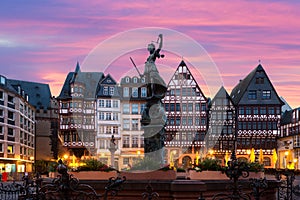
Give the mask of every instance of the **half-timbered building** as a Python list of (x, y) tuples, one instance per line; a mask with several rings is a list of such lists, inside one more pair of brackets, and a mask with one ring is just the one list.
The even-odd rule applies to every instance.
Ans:
[(166, 155), (168, 163), (178, 160), (178, 165), (182, 165), (186, 167), (190, 166), (194, 161), (196, 152), (200, 153), (200, 148), (204, 146), (204, 139), (207, 129), (207, 106), (208, 108), (207, 100), (193, 76), (191, 72), (183, 60), (179, 65), (168, 84), (167, 94), (163, 100), (168, 121), (166, 127), (166, 139), (165, 143), (166, 151)]
[(236, 121), (237, 147), (237, 153), (239, 157), (243, 157), (244, 159), (248, 159), (247, 151), (254, 147), (257, 158), (261, 148), (264, 155), (264, 163), (266, 167), (272, 166), (272, 151), (276, 146), (276, 140), (279, 135), (279, 126), (281, 115), (281, 107), (283, 103), (272, 84), (261, 64), (260, 64), (234, 87), (230, 95), (233, 102), (236, 107), (237, 115)]
[(79, 158), (85, 155), (95, 155), (95, 145), (96, 129), (95, 125), (96, 107), (96, 93), (98, 84), (104, 77), (103, 73), (99, 72), (81, 72), (78, 62), (75, 71), (68, 74), (65, 81), (59, 96), (57, 97), (59, 105), (59, 116), (60, 120), (59, 131), (59, 137), (64, 147), (65, 147), (71, 151), (70, 154), (74, 155)]
[(218, 157), (223, 158), (226, 152), (231, 152), (234, 150), (235, 140), (236, 142), (235, 135), (235, 126), (236, 120), (235, 122), (236, 112), (235, 107), (229, 95), (223, 85), (216, 94), (215, 96), (209, 104), (208, 118), (209, 120), (209, 126), (207, 134), (205, 138), (206, 144), (206, 149), (209, 151), (213, 151), (215, 156)]
[(280, 138), (279, 136), (278, 145), (278, 160), (277, 165), (279, 168), (283, 168), (300, 169), (299, 163), (300, 155), (300, 108), (296, 108), (294, 109), (285, 111), (282, 116), (280, 130), (281, 128)]

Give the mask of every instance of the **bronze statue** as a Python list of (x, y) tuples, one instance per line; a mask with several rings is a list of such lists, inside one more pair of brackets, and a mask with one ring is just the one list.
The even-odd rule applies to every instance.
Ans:
[(145, 63), (145, 66), (143, 76), (145, 79), (146, 84), (147, 82), (147, 97), (152, 98), (162, 99), (165, 95), (165, 93), (167, 89), (167, 87), (164, 81), (159, 74), (155, 62), (157, 57), (158, 58), (164, 58), (164, 54), (160, 54), (161, 47), (162, 49), (163, 38), (162, 34), (159, 34), (158, 38), (157, 43), (159, 43), (159, 47), (155, 50), (155, 45), (152, 43), (148, 44), (148, 48), (147, 48), (150, 54)]
[(163, 38), (162, 34), (159, 34), (158, 39), (156, 43), (160, 46), (156, 49), (154, 44), (150, 43), (147, 48), (150, 54), (147, 59), (145, 63), (144, 73), (141, 77), (145, 78), (145, 84), (147, 88), (147, 102), (142, 114), (141, 124), (144, 130), (144, 148), (145, 156), (151, 157), (156, 161), (162, 165), (164, 161), (163, 155), (164, 149), (165, 131), (164, 127), (165, 127), (167, 121), (164, 108), (162, 101), (164, 97), (167, 90), (167, 87), (164, 81), (159, 74), (155, 62), (157, 58), (163, 58), (164, 54), (160, 54), (161, 48), (162, 48)]

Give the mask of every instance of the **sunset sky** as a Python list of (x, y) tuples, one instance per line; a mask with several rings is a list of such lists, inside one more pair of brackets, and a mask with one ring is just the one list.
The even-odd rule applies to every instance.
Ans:
[[(112, 75), (117, 80), (133, 68), (129, 58), (133, 56), (138, 66), (142, 66), (147, 52), (143, 50), (151, 40), (156, 40), (159, 30), (163, 31), (165, 43), (164, 60), (159, 60), (159, 70), (164, 73), (165, 66), (173, 65), (175, 71), (182, 58), (196, 68), (197, 62), (201, 57), (193, 56), (194, 50), (183, 51), (190, 48), (188, 44), (198, 44), (203, 48), (199, 55), (206, 52), (215, 64), (205, 66), (215, 66), (220, 73), (223, 84), (229, 93), (233, 87), (261, 62), (279, 95), (284, 97), (293, 108), (300, 106), (300, 13), (300, 2), (295, 0), (287, 1), (272, 0), (260, 1), (256, 0), (200, 1), (129, 1), (104, 1), (99, 0), (83, 1), (52, 0), (50, 1), (16, 0), (14, 1), (0, 1), (0, 73), (8, 78), (37, 82), (48, 83), (54, 96), (58, 95), (68, 72), (74, 71), (77, 61), (82, 65), (82, 71), (100, 70)], [(95, 66), (90, 65), (87, 58), (96, 51), (101, 51), (101, 55), (94, 62)], [(106, 54), (115, 55), (108, 61), (103, 61)], [(208, 75), (203, 68), (198, 68), (203, 77)], [(120, 51), (125, 46), (129, 48), (125, 51)], [(177, 47), (171, 47), (175, 42)], [(151, 30), (145, 32), (139, 30)]]

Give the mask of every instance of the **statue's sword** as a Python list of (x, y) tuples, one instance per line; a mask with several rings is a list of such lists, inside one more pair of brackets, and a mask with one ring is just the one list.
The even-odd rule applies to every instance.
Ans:
[(144, 77), (143, 76), (139, 71), (136, 65), (131, 57), (130, 58), (130, 59), (137, 71), (140, 77)]

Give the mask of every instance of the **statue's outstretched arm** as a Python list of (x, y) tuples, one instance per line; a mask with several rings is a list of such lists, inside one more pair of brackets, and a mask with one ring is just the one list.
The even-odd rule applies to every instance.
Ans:
[(159, 46), (157, 50), (160, 51), (162, 47), (163, 39), (163, 35), (161, 34), (159, 34)]

